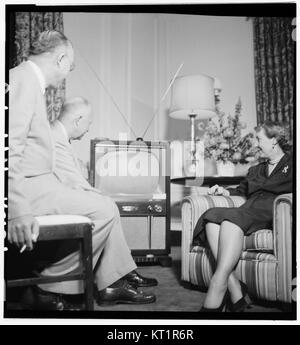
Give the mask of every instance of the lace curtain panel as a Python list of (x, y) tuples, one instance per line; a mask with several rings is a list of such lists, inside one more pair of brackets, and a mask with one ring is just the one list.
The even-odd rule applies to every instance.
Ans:
[(296, 43), (292, 35), (295, 28), (292, 23), (293, 18), (269, 17), (260, 17), (258, 18), (253, 18), (254, 32), (255, 81), (256, 81), (256, 98), (258, 123), (268, 120), (275, 121), (283, 121), (289, 124), (291, 137), (292, 139), (295, 98), (295, 47)]
[[(63, 32), (63, 14), (60, 12), (15, 12), (14, 16), (11, 20), (12, 24), (10, 28), (12, 31), (10, 36), (14, 40), (13, 45), (13, 49), (11, 49), (12, 55), (10, 58), (10, 67), (15, 67), (23, 61), (26, 61), (28, 56), (28, 51), (31, 44), (42, 31), (54, 29)], [(65, 82), (64, 82), (56, 88), (48, 87), (46, 91), (46, 99), (49, 122), (54, 121), (58, 115), (62, 104), (65, 98)]]

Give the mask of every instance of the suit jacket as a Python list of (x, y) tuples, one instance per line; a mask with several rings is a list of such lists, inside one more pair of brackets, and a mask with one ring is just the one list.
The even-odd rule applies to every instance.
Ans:
[(25, 178), (51, 173), (53, 169), (53, 149), (50, 126), (47, 117), (45, 98), (43, 94), (37, 77), (29, 63), (24, 62), (9, 71), (9, 162), (8, 185), (8, 219), (10, 219), (32, 213), (31, 207), (25, 191), (24, 184)]
[(54, 155), (54, 173), (63, 184), (68, 186), (73, 189), (76, 189), (92, 191), (99, 193), (101, 192), (97, 189), (93, 188), (83, 176), (81, 170), (77, 157), (62, 128), (62, 124), (57, 121), (55, 121), (51, 126), (55, 154)]
[(293, 164), (291, 155), (287, 152), (278, 163), (269, 176), (268, 173), (268, 163), (264, 162), (250, 168), (246, 177), (236, 189), (227, 189), (230, 191), (230, 195), (238, 195), (247, 197), (247, 200), (243, 207), (253, 207), (261, 209), (272, 210), (273, 206), (273, 202), (276, 196), (285, 193), (291, 193), (293, 190)]

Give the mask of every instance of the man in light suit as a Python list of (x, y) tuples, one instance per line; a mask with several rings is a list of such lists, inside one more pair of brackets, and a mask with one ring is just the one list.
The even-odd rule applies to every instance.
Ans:
[[(57, 86), (69, 73), (74, 67), (74, 54), (71, 42), (61, 33), (57, 31), (44, 31), (30, 49), (29, 60), (10, 70), (9, 78), (9, 168), (8, 191), (8, 241), (12, 245), (7, 252), (13, 253), (13, 246), (20, 248), (26, 245), (27, 251), (20, 253), (16, 251), (16, 255), (21, 263), (26, 257), (35, 255), (38, 251), (39, 243), (32, 249), (39, 232), (39, 228), (35, 216), (51, 214), (75, 214), (89, 217), (94, 222), (93, 237), (93, 263), (99, 302), (124, 303), (150, 303), (155, 301), (154, 295), (144, 293), (128, 283), (123, 277), (135, 270), (136, 267), (123, 235), (115, 203), (103, 196), (100, 201), (97, 194), (82, 190), (75, 190), (63, 184), (55, 173), (54, 162), (54, 152), (50, 126), (48, 121), (44, 95), (46, 87)], [(43, 270), (42, 275), (60, 275), (79, 270), (79, 250), (74, 251), (67, 250), (66, 254)], [(79, 294), (83, 292), (83, 281), (71, 281), (62, 283), (42, 284), (38, 293), (42, 302), (41, 291), (45, 294)]]
[[(54, 172), (60, 181), (71, 188), (77, 190), (87, 191), (101, 202), (102, 202), (103, 197), (105, 201), (113, 202), (98, 189), (91, 186), (88, 181), (84, 178), (80, 164), (71, 144), (72, 140), (80, 140), (87, 133), (92, 122), (91, 111), (91, 106), (87, 100), (82, 97), (75, 97), (65, 101), (63, 105), (58, 119), (51, 124), (52, 135), (54, 146)], [(135, 271), (133, 271), (126, 275), (126, 280), (135, 285), (142, 287), (156, 286), (158, 283), (156, 279), (143, 277)], [(120, 217), (118, 210), (116, 206), (116, 219)]]

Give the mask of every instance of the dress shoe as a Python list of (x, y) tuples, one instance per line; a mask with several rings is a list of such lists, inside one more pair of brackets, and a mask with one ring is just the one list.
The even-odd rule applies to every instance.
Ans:
[(99, 305), (104, 304), (146, 304), (155, 302), (156, 298), (154, 294), (146, 294), (142, 291), (138, 291), (135, 287), (131, 285), (124, 279), (122, 283), (119, 287), (108, 287), (103, 290), (98, 291), (97, 302)]
[(154, 278), (148, 278), (141, 276), (138, 272), (134, 271), (132, 271), (125, 276), (124, 279), (126, 279), (128, 283), (135, 287), (147, 287), (156, 286), (158, 285), (158, 281)]
[(237, 302), (233, 303), (230, 300), (229, 303), (227, 305), (229, 311), (232, 312), (244, 312), (248, 307), (248, 309), (251, 308), (251, 304), (252, 302), (248, 294), (248, 290), (247, 286), (244, 282), (240, 281), (241, 288), (242, 294), (242, 298), (240, 298)]
[[(20, 301), (21, 308), (24, 310), (55, 310), (59, 311), (66, 310), (80, 310), (84, 309), (84, 304), (80, 301), (72, 302), (68, 301), (69, 295), (59, 294), (48, 292), (43, 290), (36, 286), (30, 287), (26, 289), (21, 298)], [(75, 297), (70, 294), (70, 300), (75, 299)]]

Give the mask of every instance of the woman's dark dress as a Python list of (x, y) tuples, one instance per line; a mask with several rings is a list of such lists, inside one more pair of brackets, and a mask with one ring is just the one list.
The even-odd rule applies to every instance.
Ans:
[(264, 162), (250, 168), (247, 175), (237, 188), (233, 189), (228, 189), (231, 195), (244, 196), (248, 199), (242, 206), (235, 208), (218, 207), (207, 210), (199, 219), (195, 228), (193, 236), (194, 240), (194, 244), (206, 244), (205, 225), (208, 222), (221, 224), (225, 219), (239, 226), (243, 231), (246, 236), (258, 230), (266, 228), (272, 230), (273, 212), (273, 203), (275, 198), (280, 194), (292, 192), (292, 158), (290, 154), (285, 154), (268, 177), (268, 163)]

